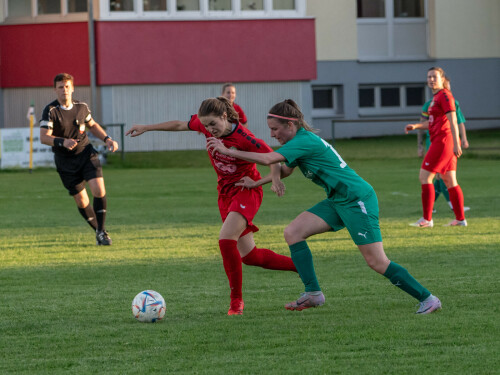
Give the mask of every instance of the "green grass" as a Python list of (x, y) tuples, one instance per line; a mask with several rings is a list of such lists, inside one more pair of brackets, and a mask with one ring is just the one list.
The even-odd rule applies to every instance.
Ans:
[[(441, 227), (454, 217), (443, 200), (437, 201), (434, 229), (420, 230), (406, 225), (420, 217), (419, 165), (414, 137), (391, 137), (376, 139), (342, 140), (335, 145), (348, 164), (375, 187), (379, 198), (384, 243), (388, 257), (406, 267), (420, 281), (442, 299), (444, 311), (426, 316), (414, 315), (416, 301), (391, 285), (386, 279), (369, 270), (346, 231), (319, 235), (310, 239), (317, 274), (327, 299), (324, 307), (297, 312), (285, 311), (283, 304), (297, 297), (303, 286), (295, 274), (244, 266), (245, 315), (228, 318), (228, 288), (217, 245), (220, 223), (216, 199), (216, 179), (204, 152), (175, 152), (150, 155), (128, 154), (123, 164), (113, 155), (104, 171), (108, 196), (108, 228), (115, 243), (110, 248), (95, 247), (94, 237), (63, 188), (55, 171), (43, 169), (32, 172), (0, 172), (0, 374), (125, 374), (150, 373), (209, 374), (498, 374), (500, 341), (498, 276), (500, 239), (499, 198), (500, 165), (498, 153), (466, 155), (459, 162), (458, 178), (469, 207), (467, 228)], [(324, 197), (323, 191), (296, 173), (286, 180), (287, 195), (278, 199), (265, 187), (264, 203), (254, 222), (261, 228), (255, 236), (258, 245), (289, 254), (281, 232), (294, 217)], [(139, 291), (150, 288), (159, 291), (168, 303), (165, 320), (156, 324), (144, 324), (134, 321), (129, 304)], [(499, 131), (469, 132), (471, 147), (498, 147)]]

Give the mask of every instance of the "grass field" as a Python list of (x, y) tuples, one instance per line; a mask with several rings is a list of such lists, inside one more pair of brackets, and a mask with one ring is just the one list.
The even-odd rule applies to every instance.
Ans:
[[(228, 317), (228, 287), (217, 245), (220, 222), (216, 201), (216, 178), (203, 151), (127, 155), (124, 164), (114, 154), (104, 172), (108, 198), (108, 229), (114, 242), (113, 247), (96, 247), (93, 233), (83, 221), (54, 170), (16, 171), (0, 171), (0, 374), (134, 374), (139, 373), (228, 374), (499, 374), (500, 331), (499, 326), (500, 210), (500, 131), (469, 132), (472, 149), (459, 162), (458, 178), (466, 197), (468, 228), (442, 227), (454, 217), (442, 198), (436, 203), (435, 228), (420, 230), (407, 225), (421, 216), (418, 170), (420, 165), (414, 136), (338, 141), (335, 147), (353, 169), (373, 185), (379, 197), (382, 232), (387, 255), (408, 270), (443, 301), (443, 311), (427, 316), (415, 316), (417, 302), (367, 267), (345, 230), (313, 237), (309, 242), (326, 300), (324, 307), (298, 312), (285, 311), (283, 304), (297, 298), (303, 287), (296, 274), (266, 270), (244, 266), (245, 315)], [(266, 186), (263, 206), (254, 222), (261, 228), (255, 237), (258, 245), (289, 255), (281, 232), (294, 217), (324, 197), (324, 192), (297, 173), (286, 179), (287, 195), (277, 199)], [(163, 295), (168, 306), (164, 321), (154, 324), (136, 323), (129, 307), (134, 296), (143, 289), (155, 289)]]

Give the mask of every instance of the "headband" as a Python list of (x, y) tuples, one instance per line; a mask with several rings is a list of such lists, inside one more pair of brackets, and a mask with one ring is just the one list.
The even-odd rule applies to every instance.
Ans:
[(273, 117), (286, 120), (292, 121), (296, 121), (299, 119), (297, 118), (293, 118), (285, 117), (274, 114), (268, 113), (268, 117)]

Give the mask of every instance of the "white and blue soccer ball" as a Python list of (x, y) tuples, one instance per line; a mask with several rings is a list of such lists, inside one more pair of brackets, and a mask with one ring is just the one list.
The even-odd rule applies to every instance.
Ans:
[(132, 302), (132, 311), (134, 316), (138, 321), (142, 322), (153, 323), (160, 320), (164, 317), (166, 309), (165, 301), (161, 294), (153, 290), (145, 290), (136, 295)]

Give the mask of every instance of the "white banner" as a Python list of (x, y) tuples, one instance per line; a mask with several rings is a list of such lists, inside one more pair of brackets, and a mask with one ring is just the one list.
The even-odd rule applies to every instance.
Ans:
[[(0, 129), (0, 168), (29, 168), (30, 142), (30, 127), (26, 128), (14, 128)], [(55, 167), (54, 163), (53, 154), (50, 146), (41, 144), (39, 138), (39, 129), (36, 125), (33, 130), (33, 167)]]

